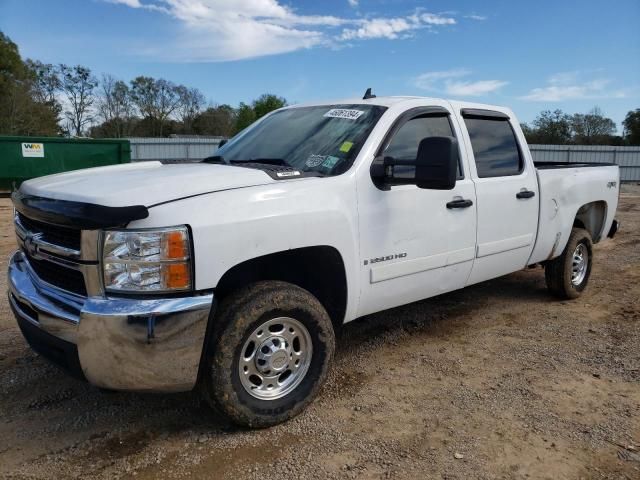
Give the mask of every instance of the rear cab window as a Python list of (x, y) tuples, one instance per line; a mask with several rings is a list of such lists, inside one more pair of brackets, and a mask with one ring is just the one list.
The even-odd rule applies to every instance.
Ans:
[(517, 175), (523, 172), (524, 165), (524, 159), (513, 129), (507, 116), (498, 112), (470, 113), (463, 110), (462, 114), (470, 139), (474, 155), (478, 178), (485, 178)]

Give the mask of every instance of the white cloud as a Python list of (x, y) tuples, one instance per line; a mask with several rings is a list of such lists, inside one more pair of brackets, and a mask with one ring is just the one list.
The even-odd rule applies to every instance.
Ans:
[(468, 96), (482, 96), (496, 91), (509, 83), (505, 81), (495, 80), (480, 80), (482, 81), (470, 82), (455, 82), (447, 83), (446, 88), (446, 93), (453, 96), (467, 97)]
[(391, 18), (379, 18), (360, 20), (356, 20), (353, 22), (359, 24), (358, 28), (349, 29), (345, 29), (340, 36), (340, 40), (366, 39), (383, 38), (391, 39), (404, 38), (410, 36), (414, 30), (431, 27), (435, 25), (439, 26), (456, 24), (456, 22), (454, 18), (428, 13), (416, 13), (407, 17)]
[(549, 78), (546, 86), (534, 88), (526, 95), (519, 98), (530, 101), (551, 102), (557, 102), (569, 100), (609, 98), (622, 98), (626, 96), (624, 91), (607, 88), (613, 82), (607, 78), (596, 78), (584, 79), (590, 73), (578, 71), (556, 73)]
[(377, 18), (379, 19), (365, 20), (359, 28), (355, 29), (345, 29), (339, 37), (342, 40), (364, 39), (381, 38), (394, 39), (398, 38), (400, 34), (404, 33), (416, 28), (413, 23), (403, 18), (393, 18), (389, 19)]
[(429, 13), (425, 13), (418, 15), (419, 19), (426, 24), (433, 25), (451, 25), (456, 24), (456, 20), (453, 18), (441, 15)]
[(421, 89), (435, 91), (439, 90), (440, 82), (444, 80), (462, 77), (469, 75), (471, 72), (465, 69), (454, 69), (456, 70), (441, 71), (424, 73), (415, 78), (414, 81), (415, 86)]
[(108, 3), (121, 4), (134, 8), (142, 8), (142, 5), (139, 0), (104, 0)]
[(140, 0), (102, 0), (108, 3), (118, 4), (127, 6), (133, 8), (145, 9), (150, 10), (163, 12), (168, 13), (166, 9), (159, 5), (152, 3), (147, 4), (143, 4)]
[(354, 8), (358, 7), (359, 3), (359, 0), (348, 0), (348, 4), (352, 7)]
[(490, 80), (468, 81), (462, 79), (471, 75), (471, 71), (464, 69), (452, 69), (454, 70), (430, 72), (424, 73), (413, 79), (414, 85), (419, 88), (425, 90), (458, 97), (482, 96), (496, 91), (509, 83), (507, 81), (497, 80)]
[[(350, 18), (327, 15), (301, 15), (278, 0), (104, 0), (133, 8), (155, 10), (167, 14), (177, 22), (182, 33), (179, 39), (168, 39), (167, 44), (146, 47), (143, 53), (186, 61), (215, 61), (236, 60), (294, 51), (319, 46), (335, 46), (347, 41), (365, 40), (377, 38), (396, 39), (411, 36), (417, 29), (433, 29), (455, 24), (457, 20), (449, 15), (429, 13), (419, 9), (411, 15), (394, 18)], [(358, 0), (348, 0), (353, 7), (358, 5)]]
[(472, 20), (481, 21), (487, 20), (488, 18), (487, 16), (481, 15), (471, 14), (472, 15), (467, 15), (464, 17)]

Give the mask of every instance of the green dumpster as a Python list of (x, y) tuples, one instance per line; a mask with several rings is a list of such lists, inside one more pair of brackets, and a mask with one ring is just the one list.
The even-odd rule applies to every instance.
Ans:
[(20, 137), (0, 136), (0, 191), (10, 191), (18, 188), (22, 182), (31, 178), (57, 173), (92, 167), (103, 166), (130, 162), (131, 149), (129, 141), (122, 139), (75, 139), (51, 137)]

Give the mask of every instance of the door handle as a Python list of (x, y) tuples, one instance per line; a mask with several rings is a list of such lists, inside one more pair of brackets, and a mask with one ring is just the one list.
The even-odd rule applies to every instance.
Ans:
[(473, 201), (466, 199), (459, 199), (448, 202), (445, 206), (449, 209), (463, 208), (467, 208), (473, 205)]
[(535, 196), (535, 192), (534, 191), (526, 190), (522, 190), (516, 194), (516, 198), (519, 199), (526, 199), (531, 198)]

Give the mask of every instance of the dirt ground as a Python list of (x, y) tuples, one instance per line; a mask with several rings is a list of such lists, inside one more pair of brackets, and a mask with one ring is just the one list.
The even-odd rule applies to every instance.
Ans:
[[(11, 315), (4, 292), (0, 298), (0, 477), (15, 479), (87, 477), (96, 478), (294, 479), (299, 478), (448, 478), (583, 478), (640, 479), (640, 186), (624, 186), (617, 217), (622, 221), (622, 230), (615, 239), (596, 246), (593, 272), (587, 292), (577, 301), (556, 301), (546, 292), (542, 269), (528, 270), (453, 293), (370, 316), (345, 326), (338, 336), (337, 356), (329, 381), (316, 402), (297, 419), (265, 431), (238, 430), (208, 410), (195, 394), (157, 395), (106, 393), (69, 378), (28, 349)], [(0, 198), (0, 271), (6, 269), (7, 257), (14, 247), (10, 201)], [(0, 275), (0, 291), (6, 291), (6, 277)]]

